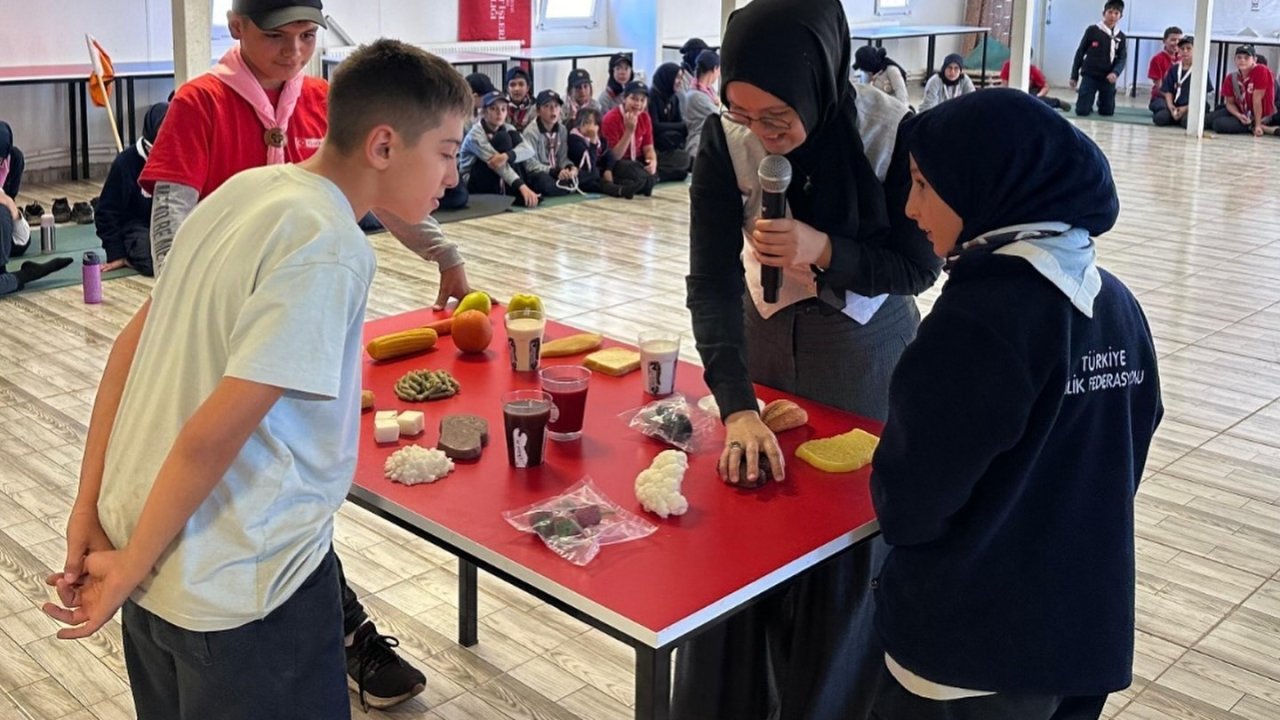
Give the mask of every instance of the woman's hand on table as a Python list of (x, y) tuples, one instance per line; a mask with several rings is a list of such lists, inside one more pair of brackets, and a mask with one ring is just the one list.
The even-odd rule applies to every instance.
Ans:
[(767, 455), (772, 471), (772, 477), (779, 482), (785, 478), (785, 465), (782, 454), (775, 437), (761, 419), (759, 413), (753, 410), (735, 412), (725, 419), (726, 439), (718, 467), (718, 472), (722, 480), (736, 486), (742, 476), (741, 467), (746, 464), (746, 486), (755, 486), (760, 476), (759, 462), (761, 453)]

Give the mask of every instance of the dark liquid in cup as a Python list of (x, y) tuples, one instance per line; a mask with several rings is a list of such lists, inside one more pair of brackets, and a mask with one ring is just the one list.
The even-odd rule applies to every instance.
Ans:
[(580, 432), (583, 428), (585, 406), (588, 388), (584, 387), (579, 389), (565, 390), (545, 389), (550, 394), (558, 412), (558, 416), (547, 425), (550, 432), (567, 434)]
[(541, 465), (543, 461), (547, 437), (546, 432), (551, 413), (549, 403), (537, 400), (519, 400), (504, 405), (504, 423), (509, 463), (514, 467), (535, 467)]

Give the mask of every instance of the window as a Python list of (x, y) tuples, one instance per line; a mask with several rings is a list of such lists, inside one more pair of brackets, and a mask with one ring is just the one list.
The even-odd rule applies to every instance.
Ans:
[(558, 29), (593, 28), (598, 27), (599, 0), (537, 0), (537, 26), (539, 30)]
[(888, 15), (906, 15), (910, 14), (909, 4), (911, 0), (876, 0), (876, 14), (881, 16)]
[(227, 13), (232, 9), (232, 0), (211, 0), (211, 39), (215, 46), (229, 45), (234, 42), (230, 36), (227, 26)]

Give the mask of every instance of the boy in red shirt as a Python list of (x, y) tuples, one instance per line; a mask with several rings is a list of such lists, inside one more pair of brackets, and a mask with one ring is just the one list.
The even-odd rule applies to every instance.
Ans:
[(1167, 108), (1161, 89), (1165, 77), (1173, 66), (1180, 63), (1179, 44), (1184, 32), (1176, 26), (1169, 26), (1163, 33), (1163, 48), (1151, 58), (1147, 76), (1152, 82), (1151, 98), (1148, 108), (1154, 113)]
[(1258, 63), (1256, 51), (1253, 45), (1241, 45), (1234, 54), (1237, 70), (1227, 75), (1223, 81), (1222, 94), (1226, 105), (1215, 113), (1212, 125), (1214, 130), (1221, 134), (1242, 134), (1251, 132), (1256, 136), (1267, 134), (1276, 134), (1280, 119), (1276, 117), (1274, 76), (1266, 66)]
[[(302, 74), (314, 53), (318, 28), (325, 25), (321, 0), (235, 0), (228, 16), (228, 28), (240, 44), (229, 51), (210, 72), (193, 79), (178, 88), (138, 183), (153, 196), (152, 249), (157, 278), (177, 230), (198, 202), (238, 172), (271, 164), (307, 161), (319, 148), (327, 130), (327, 81)], [(394, 653), (395, 639), (379, 634), (342, 574), (339, 563), (349, 684), (358, 690), (363, 705), (387, 709), (422, 692), (425, 687), (425, 676)], [(443, 242), (431, 217), (416, 226), (385, 212), (382, 219), (403, 244), (442, 267), (437, 307), (442, 307), (450, 296), (463, 297), (469, 290), (461, 259), (452, 245)]]
[(618, 184), (626, 184), (631, 181), (642, 180), (645, 186), (637, 192), (650, 196), (657, 179), (658, 161), (654, 141), (652, 121), (647, 111), (648, 101), (648, 87), (642, 81), (633, 81), (626, 84), (622, 104), (608, 111), (602, 119), (600, 132), (605, 147), (617, 161), (612, 170)]
[[(1069, 109), (1070, 105), (1056, 98), (1048, 97), (1049, 89), (1047, 78), (1037, 66), (1032, 64), (1029, 71), (1029, 93), (1038, 98), (1049, 107), (1059, 110), (1065, 111)], [(1002, 66), (1000, 73), (1001, 85), (1008, 87), (1010, 80), (1010, 61), (1006, 60)]]

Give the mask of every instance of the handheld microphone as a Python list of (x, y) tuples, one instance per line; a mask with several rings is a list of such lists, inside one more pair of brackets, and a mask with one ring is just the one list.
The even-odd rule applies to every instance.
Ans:
[[(758, 168), (758, 176), (762, 191), (761, 212), (761, 219), (780, 219), (786, 217), (786, 191), (792, 179), (792, 170), (790, 162), (782, 155), (769, 155), (762, 160)], [(776, 304), (781, 283), (781, 268), (762, 264), (760, 277), (764, 302)]]

